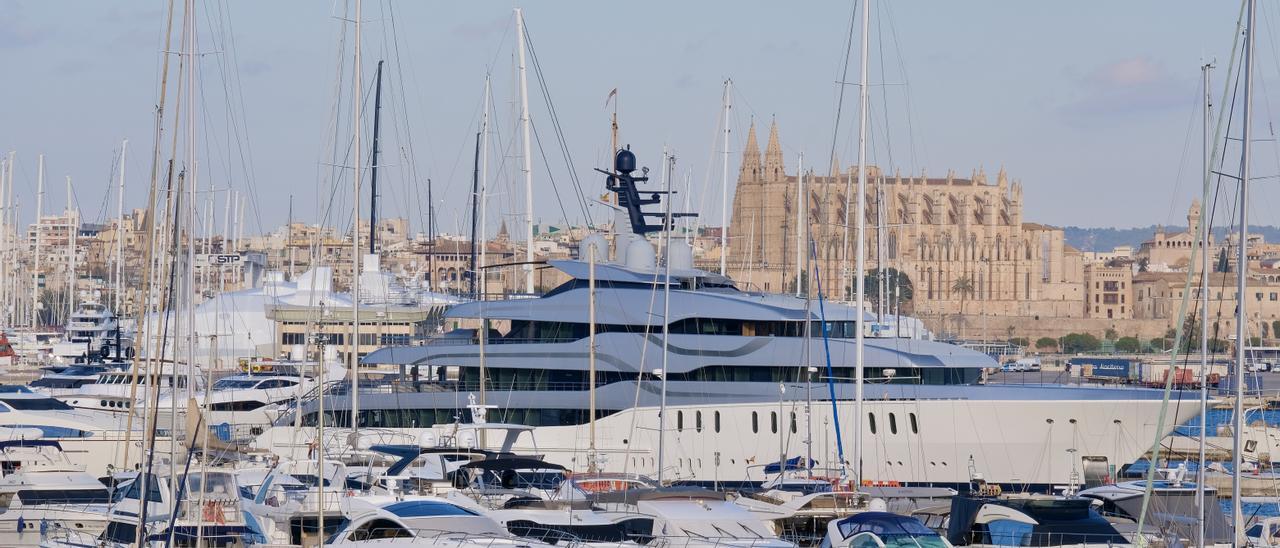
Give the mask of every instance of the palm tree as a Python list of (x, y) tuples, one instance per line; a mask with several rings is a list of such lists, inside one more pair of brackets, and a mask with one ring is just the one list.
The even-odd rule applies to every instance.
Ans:
[(972, 279), (967, 275), (962, 275), (955, 280), (951, 287), (951, 291), (955, 294), (959, 294), (960, 298), (960, 314), (962, 317), (965, 313), (965, 307), (966, 299), (974, 294), (975, 288)]

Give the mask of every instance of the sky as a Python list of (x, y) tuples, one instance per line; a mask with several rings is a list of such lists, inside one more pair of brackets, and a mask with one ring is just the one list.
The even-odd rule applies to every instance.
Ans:
[[(1240, 7), (1233, 1), (1042, 2), (910, 0), (873, 3), (870, 40), (870, 163), (906, 173), (967, 176), (979, 167), (992, 176), (1002, 167), (1024, 185), (1024, 220), (1059, 225), (1122, 227), (1184, 223), (1186, 207), (1200, 191), (1200, 64), (1215, 58), (1222, 66), (1211, 89), (1220, 96)], [(806, 166), (826, 166), (833, 149), (845, 166), (856, 158), (857, 88), (840, 82), (854, 4), (842, 1), (770, 2), (746, 0), (621, 2), (564, 0), (522, 3), (532, 50), (527, 73), (534, 137), (534, 218), (547, 223), (605, 217), (602, 180), (591, 168), (608, 166), (610, 90), (617, 88), (621, 138), (657, 176), (664, 146), (676, 156), (673, 186), (685, 190), (678, 207), (699, 212), (706, 224), (720, 223), (721, 113), (725, 79), (732, 79), (729, 166), (735, 179), (748, 124), (757, 123), (762, 148), (771, 122), (777, 122), (789, 172), (803, 152)], [(208, 231), (223, 229), (229, 188), (246, 197), (245, 233), (256, 233), (289, 219), (349, 228), (352, 197), (351, 113), (352, 7), (346, 1), (198, 1), (194, 174)], [(17, 151), (16, 190), (25, 221), (34, 217), (38, 153), (46, 156), (46, 213), (66, 206), (65, 176), (87, 221), (113, 216), (120, 139), (128, 138), (125, 207), (143, 207), (150, 178), (167, 1), (127, 2), (9, 0), (0, 9), (0, 151)], [(374, 66), (386, 60), (382, 118), (381, 216), (408, 216), (414, 230), (424, 230), (429, 193), (438, 230), (465, 234), (486, 75), (491, 77), (487, 230), (521, 219), (524, 201), (519, 152), (513, 3), (364, 1), (362, 19), (364, 151), (371, 133)], [(1272, 94), (1266, 85), (1280, 76), (1276, 42), (1268, 34), (1258, 41), (1259, 132), (1270, 134)], [(177, 170), (187, 165), (187, 118), (166, 119), (160, 157), (169, 159), (178, 133)], [(1258, 184), (1253, 222), (1276, 225), (1272, 184)], [(180, 13), (170, 50), (169, 113), (177, 100)], [(1255, 170), (1261, 177), (1280, 173), (1273, 140)], [(860, 30), (855, 29), (845, 82), (857, 83)], [(1276, 7), (1263, 3), (1259, 34), (1271, 33)], [(835, 122), (840, 87), (845, 97), (838, 131)]]

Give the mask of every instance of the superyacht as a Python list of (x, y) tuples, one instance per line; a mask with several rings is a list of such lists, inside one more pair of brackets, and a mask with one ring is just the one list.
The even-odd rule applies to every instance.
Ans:
[[(854, 306), (743, 290), (725, 276), (693, 268), (690, 245), (673, 237), (663, 265), (645, 234), (670, 228), (670, 219), (655, 227), (641, 206), (660, 202), (659, 193), (638, 189), (634, 154), (622, 149), (608, 184), (620, 208), (610, 261), (605, 237), (590, 235), (580, 244), (580, 260), (547, 260), (569, 280), (538, 298), (469, 302), (449, 309), (445, 321), (458, 327), (419, 346), (387, 347), (365, 356), (363, 365), (411, 371), (414, 382), (361, 387), (356, 404), (361, 436), (398, 435), (426, 444), (449, 438), (453, 423), (493, 421), (533, 427), (533, 436), (515, 447), (571, 469), (646, 474), (689, 482), (762, 482), (767, 465), (800, 455), (830, 476), (861, 478), (864, 484), (963, 486), (979, 481), (1043, 490), (1074, 481), (1098, 484), (1107, 481), (1113, 468), (1138, 459), (1154, 441), (1198, 413), (1194, 406), (1179, 406), (1160, 424), (1162, 391), (1148, 389), (986, 384), (984, 372), (998, 366), (992, 358), (973, 350), (928, 339), (917, 329), (912, 336), (865, 336), (863, 413), (856, 418), (855, 336), (859, 328), (870, 334), (874, 316), (856, 317)], [(314, 398), (301, 402), (301, 432), (287, 415), (255, 443), (292, 458), (307, 458), (321, 402)], [(323, 397), (326, 428), (352, 425), (350, 388)]]

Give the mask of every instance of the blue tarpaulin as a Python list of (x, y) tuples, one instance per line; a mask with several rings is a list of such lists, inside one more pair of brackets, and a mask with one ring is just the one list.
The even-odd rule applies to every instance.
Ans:
[[(807, 467), (804, 463), (804, 457), (798, 456), (785, 461), (785, 469), (789, 471), (792, 470), (798, 470), (811, 468), (817, 464), (817, 460), (809, 459)], [(764, 470), (765, 474), (778, 473), (782, 471), (782, 466), (778, 461), (765, 466)]]

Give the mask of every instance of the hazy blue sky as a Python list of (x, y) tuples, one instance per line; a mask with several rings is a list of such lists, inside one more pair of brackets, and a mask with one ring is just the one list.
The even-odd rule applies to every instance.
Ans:
[[(873, 163), (940, 176), (950, 168), (965, 176), (980, 166), (992, 175), (1002, 166), (1025, 184), (1026, 220), (1057, 224), (1124, 226), (1181, 222), (1188, 200), (1198, 193), (1198, 67), (1206, 56), (1225, 61), (1230, 51), (1239, 4), (1231, 1), (1023, 2), (1019, 1), (900, 1), (876, 3), (871, 67), (876, 118)], [(623, 138), (655, 172), (664, 143), (676, 150), (678, 177), (692, 179), (691, 207), (705, 211), (710, 224), (719, 221), (716, 133), (724, 78), (735, 80), (731, 171), (735, 174), (747, 122), (761, 123), (761, 147), (771, 118), (778, 121), (790, 171), (803, 150), (808, 164), (825, 166), (831, 149), (836, 86), (851, 9), (850, 2), (662, 1), (624, 3), (586, 0), (524, 3), (529, 31), (579, 176), (591, 195), (604, 192), (591, 168), (604, 164), (609, 141), (605, 94), (619, 87)], [(114, 214), (106, 194), (119, 139), (129, 137), (128, 205), (141, 206), (147, 181), (165, 2), (10, 1), (0, 7), (0, 149), (18, 151), (18, 187), (24, 210), (33, 209), (37, 153), (46, 153), (49, 185), (45, 211), (63, 207), (63, 176), (71, 175), (87, 218)], [(314, 222), (325, 208), (349, 210), (350, 188), (329, 178), (334, 133), (347, 140), (346, 111), (335, 131), (334, 88), (342, 1), (200, 2), (201, 184), (245, 190), (252, 195), (248, 232), (284, 221), (289, 194), (295, 195), (295, 217)], [(394, 34), (387, 2), (365, 1), (365, 87), (379, 58), (388, 59), (384, 171), (386, 215), (408, 215), (419, 228), (426, 183), (413, 187), (407, 166), (416, 163), (418, 180), (433, 179), (441, 229), (457, 233), (465, 204), (486, 69), (493, 71), (495, 100), (492, 221), (518, 212), (523, 201), (514, 180), (513, 4), (502, 2), (393, 2)], [(548, 222), (580, 214), (535, 73), (529, 72), (533, 118), (561, 198), (558, 202), (542, 154), (535, 150), (537, 217)], [(845, 164), (851, 163), (856, 88), (849, 87), (838, 151)], [(1274, 38), (1259, 42), (1262, 88), (1279, 73)], [(1267, 4), (1260, 19), (1269, 33), (1275, 7)], [(350, 219), (331, 212), (330, 222), (344, 227)], [(1261, 100), (1260, 115), (1272, 120), (1269, 101)], [(714, 185), (702, 200), (706, 177)], [(228, 120), (246, 120), (238, 131)], [(849, 76), (856, 81), (856, 55)]]

